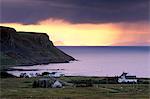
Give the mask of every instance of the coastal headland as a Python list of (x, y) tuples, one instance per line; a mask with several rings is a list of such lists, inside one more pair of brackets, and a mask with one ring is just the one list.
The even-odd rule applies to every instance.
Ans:
[(53, 42), (49, 40), (49, 36), (45, 33), (26, 32), (21, 31), (17, 31), (13, 28), (0, 26), (0, 32), (1, 38), (0, 43), (1, 47), (0, 56), (0, 65), (1, 70), (4, 69), (15, 66), (25, 66), (36, 65), (54, 63), (67, 63), (70, 61), (76, 60), (72, 57), (73, 56), (68, 55), (54, 46)]

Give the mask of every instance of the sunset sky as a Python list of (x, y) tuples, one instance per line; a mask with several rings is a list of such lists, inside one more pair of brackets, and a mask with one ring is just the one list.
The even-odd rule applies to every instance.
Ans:
[(0, 25), (5, 26), (13, 27), (18, 31), (24, 31), (41, 32), (46, 33), (50, 36), (50, 40), (52, 40), (55, 45), (72, 46), (145, 46), (150, 45), (150, 31), (149, 26), (150, 28), (149, 10), (150, 0), (0, 0), (0, 4), (1, 9), (0, 13)]

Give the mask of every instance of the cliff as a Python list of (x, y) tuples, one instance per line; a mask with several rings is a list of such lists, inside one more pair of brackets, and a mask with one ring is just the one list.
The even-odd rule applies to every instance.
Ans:
[(76, 60), (74, 58), (66, 54), (57, 48), (53, 45), (52, 41), (49, 40), (49, 36), (45, 33), (24, 32), (18, 32), (14, 29), (13, 28), (5, 27), (0, 26), (0, 33), (1, 37), (0, 42), (1, 49), (0, 54), (0, 61), (1, 69), (7, 68), (11, 66), (15, 66), (30, 65), (44, 64), (53, 63), (61, 63), (68, 62), (72, 60)]

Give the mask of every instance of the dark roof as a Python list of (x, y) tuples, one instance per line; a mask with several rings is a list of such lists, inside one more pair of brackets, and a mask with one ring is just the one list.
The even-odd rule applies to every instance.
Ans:
[(137, 77), (135, 76), (127, 76), (128, 73), (123, 72), (121, 76), (119, 77), (124, 76), (125, 76), (126, 79), (135, 79)]
[(126, 76), (126, 79), (135, 79), (137, 77), (135, 76)]
[(123, 72), (121, 76), (125, 75), (125, 77), (128, 73)]

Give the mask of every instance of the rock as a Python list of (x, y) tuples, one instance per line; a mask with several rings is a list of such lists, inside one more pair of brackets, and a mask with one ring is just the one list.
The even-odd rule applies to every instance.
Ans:
[(45, 33), (24, 32), (17, 32), (15, 29), (7, 27), (0, 26), (0, 33), (1, 37), (0, 41), (1, 49), (0, 57), (1, 61), (1, 69), (14, 66), (22, 66), (37, 65), (41, 64), (58, 63), (65, 63), (76, 59), (68, 55), (57, 48), (53, 45), (52, 41), (49, 40), (49, 36)]

